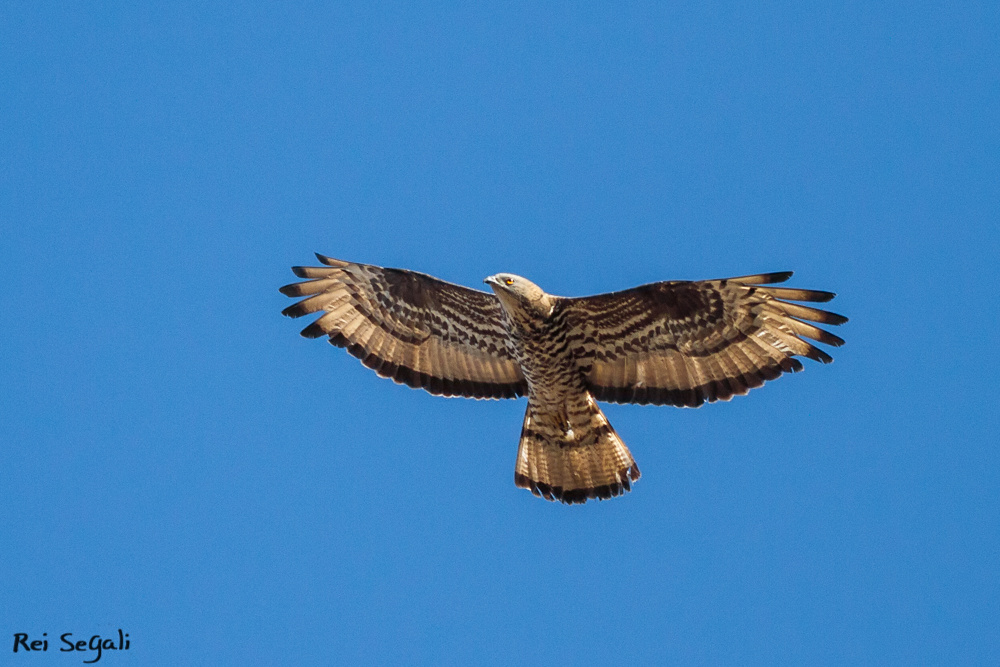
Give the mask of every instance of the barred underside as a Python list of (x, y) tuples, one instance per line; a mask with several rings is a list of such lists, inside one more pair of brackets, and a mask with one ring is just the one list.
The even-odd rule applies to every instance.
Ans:
[(283, 310), (283, 315), (295, 318), (314, 313), (322, 315), (302, 331), (303, 336), (313, 338), (328, 336), (331, 344), (344, 348), (381, 376), (438, 395), (480, 398), (512, 398), (526, 393), (526, 385), (519, 368), (508, 352), (498, 304), (493, 295), (444, 282), (419, 273), (341, 261), (317, 254), (324, 267), (292, 267), (297, 276), (311, 280), (282, 287), (280, 292), (291, 297), (308, 297)]
[(620, 495), (631, 490), (631, 483), (639, 479), (640, 471), (630, 453), (588, 392), (575, 397), (561, 410), (554, 410), (529, 399), (524, 421), (515, 470), (515, 486), (528, 489), (536, 496), (569, 504), (583, 503), (592, 498), (605, 499)]
[(323, 266), (292, 268), (305, 281), (280, 288), (284, 295), (304, 298), (283, 311), (286, 316), (319, 315), (301, 334), (313, 338), (328, 336), (331, 343), (344, 348), (381, 376), (440, 395), (480, 398), (504, 398), (529, 395), (515, 471), (515, 484), (549, 500), (577, 503), (623, 495), (640, 476), (639, 468), (595, 401), (696, 407), (707, 401), (728, 400), (783, 374), (803, 369), (798, 356), (829, 364), (832, 357), (809, 341), (840, 347), (845, 341), (813, 324), (840, 325), (848, 318), (796, 302), (825, 302), (835, 297), (833, 293), (771, 286), (789, 279), (791, 272), (763, 274), (718, 280), (658, 282), (612, 293), (580, 298), (563, 298), (545, 294), (539, 287), (519, 277), (491, 282), (502, 297), (454, 285), (420, 273), (341, 261), (317, 254)]
[(831, 292), (760, 286), (788, 279), (790, 272), (709, 281), (656, 283), (610, 294), (565, 300), (560, 305), (572, 329), (568, 340), (578, 348), (577, 360), (595, 397), (601, 401), (696, 407), (707, 401), (728, 400), (785, 373), (803, 370), (798, 355), (828, 364), (833, 358), (804, 339), (809, 339), (833, 346), (843, 345), (842, 339), (808, 322), (838, 325), (848, 320), (840, 315), (783, 300), (822, 302), (834, 298)]

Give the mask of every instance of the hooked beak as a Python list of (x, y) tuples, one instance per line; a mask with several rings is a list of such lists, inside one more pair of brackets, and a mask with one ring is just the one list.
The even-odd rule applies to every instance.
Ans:
[(486, 278), (482, 281), (486, 284), (500, 286), (501, 284), (499, 280), (497, 279), (496, 275), (492, 275)]

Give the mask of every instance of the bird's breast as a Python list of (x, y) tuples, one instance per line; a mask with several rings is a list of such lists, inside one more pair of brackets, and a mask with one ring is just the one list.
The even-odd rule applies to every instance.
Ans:
[(538, 322), (530, 322), (528, 327), (515, 323), (509, 330), (508, 344), (512, 355), (519, 365), (529, 385), (531, 395), (537, 398), (550, 400), (554, 402), (561, 400), (566, 394), (577, 392), (584, 387), (583, 377), (567, 344), (567, 327), (560, 319)]

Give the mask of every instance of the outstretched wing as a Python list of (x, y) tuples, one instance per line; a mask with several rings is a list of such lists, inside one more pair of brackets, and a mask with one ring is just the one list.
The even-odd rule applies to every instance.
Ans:
[(788, 280), (792, 272), (784, 272), (696, 282), (658, 282), (610, 294), (563, 300), (560, 305), (570, 331), (568, 341), (596, 399), (611, 402), (686, 406), (695, 407), (706, 401), (728, 400), (784, 373), (802, 370), (798, 355), (828, 364), (833, 358), (804, 339), (840, 347), (844, 340), (807, 322), (840, 325), (848, 320), (843, 316), (787, 301), (826, 302), (836, 296), (830, 292), (761, 286)]
[(310, 280), (285, 286), (279, 290), (289, 297), (308, 297), (285, 309), (282, 314), (295, 318), (312, 313), (322, 313), (321, 317), (301, 331), (304, 337), (315, 338), (328, 335), (332, 344), (346, 349), (381, 376), (438, 395), (480, 398), (508, 398), (526, 394), (527, 386), (519, 367), (509, 354), (505, 342), (506, 334), (501, 324), (501, 308), (494, 295), (451, 284), (417, 272), (346, 262), (316, 254), (323, 267), (292, 267), (296, 275)]

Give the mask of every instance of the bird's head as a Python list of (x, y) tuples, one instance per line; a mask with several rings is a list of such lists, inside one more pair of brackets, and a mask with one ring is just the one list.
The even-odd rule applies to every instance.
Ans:
[(547, 317), (551, 314), (554, 307), (554, 300), (537, 285), (523, 277), (507, 273), (500, 273), (485, 278), (484, 282), (490, 286), (496, 294), (503, 308), (510, 314), (527, 311), (536, 316)]

